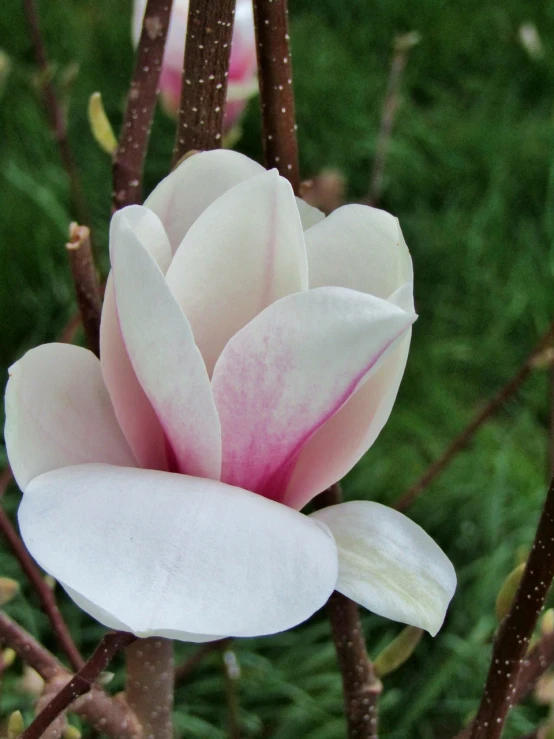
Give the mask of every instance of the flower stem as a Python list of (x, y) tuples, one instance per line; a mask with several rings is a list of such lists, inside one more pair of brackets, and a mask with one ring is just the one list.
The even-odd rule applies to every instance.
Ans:
[(172, 739), (172, 713), (174, 693), (174, 672), (173, 645), (171, 640), (154, 637), (137, 640), (126, 649), (127, 668), (127, 677), (126, 694), (127, 702), (137, 717), (143, 729), (143, 739)]

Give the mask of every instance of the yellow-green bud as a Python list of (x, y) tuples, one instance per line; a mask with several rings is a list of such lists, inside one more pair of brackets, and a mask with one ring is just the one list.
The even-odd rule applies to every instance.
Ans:
[(8, 649), (3, 650), (1, 655), (1, 659), (4, 669), (11, 667), (15, 660), (16, 656), (16, 651), (10, 648), (6, 648)]
[(18, 710), (13, 712), (10, 716), (8, 720), (7, 733), (7, 739), (16, 739), (24, 732), (25, 728), (23, 717), (20, 711)]
[(391, 643), (387, 645), (377, 657), (374, 662), (374, 667), (378, 676), (382, 677), (393, 672), (408, 660), (417, 646), (423, 634), (423, 630), (413, 626), (406, 626), (400, 633)]
[(4, 605), (11, 601), (15, 595), (19, 592), (19, 585), (17, 581), (11, 578), (4, 577), (0, 577), (0, 606)]
[(106, 153), (113, 155), (117, 149), (118, 144), (111, 125), (104, 108), (100, 92), (95, 92), (89, 97), (88, 115), (92, 133), (96, 141)]
[(498, 594), (496, 601), (496, 615), (499, 622), (508, 614), (521, 580), (525, 567), (525, 562), (515, 568), (506, 578)]
[(81, 739), (82, 735), (80, 731), (74, 726), (68, 725), (65, 729), (63, 733), (63, 739)]

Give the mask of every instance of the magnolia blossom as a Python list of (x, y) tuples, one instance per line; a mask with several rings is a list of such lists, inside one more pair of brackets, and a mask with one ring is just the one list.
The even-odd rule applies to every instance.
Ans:
[[(225, 125), (228, 130), (236, 121), (244, 109), (248, 100), (257, 90), (257, 82), (256, 75), (257, 67), (252, 0), (237, 0), (236, 5), (228, 82), (227, 105), (225, 113)], [(172, 11), (160, 81), (160, 90), (163, 103), (169, 114), (176, 115), (179, 108), (181, 91), (181, 82), (189, 4), (188, 0), (174, 0)], [(147, 0), (134, 0), (134, 8), (132, 22), (132, 36), (135, 47), (139, 42)]]
[(406, 363), (414, 314), (411, 260), (396, 218), (361, 204), (343, 206), (328, 217), (294, 197), (288, 181), (236, 152), (218, 150), (190, 156), (154, 190), (144, 206), (129, 206), (113, 216), (110, 233), (111, 273), (108, 280), (101, 322), (101, 361), (82, 347), (53, 343), (31, 350), (11, 368), (6, 395), (6, 440), (12, 469), (24, 494), (19, 511), (20, 528), (29, 551), (83, 609), (108, 627), (193, 641), (208, 641), (223, 636), (254, 636), (282, 631), (308, 619), (336, 589), (376, 613), (437, 633), (455, 588), (455, 571), (446, 556), (422, 529), (400, 513), (372, 501), (346, 502), (309, 515), (299, 512), (315, 496), (348, 472), (374, 441), (389, 416)]

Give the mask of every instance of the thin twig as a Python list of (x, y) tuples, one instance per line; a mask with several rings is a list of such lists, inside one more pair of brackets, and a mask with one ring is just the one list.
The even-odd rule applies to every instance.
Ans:
[(436, 461), (432, 463), (418, 481), (409, 488), (393, 506), (398, 510), (402, 511), (408, 508), (414, 501), (428, 486), (435, 479), (467, 445), (474, 435), (512, 395), (516, 392), (531, 373), (539, 356), (549, 347), (554, 338), (554, 321), (515, 374), (508, 381), (485, 405), (473, 418)]
[(57, 143), (63, 165), (70, 183), (76, 216), (80, 222), (90, 223), (91, 221), (67, 134), (67, 128), (63, 108), (58, 99), (51, 77), (51, 70), (42, 36), (36, 7), (35, 0), (23, 0), (23, 6), (28, 25), (35, 58), (40, 71), (46, 111), (52, 133)]
[(519, 675), (516, 692), (514, 696), (514, 703), (520, 703), (530, 694), (535, 687), (538, 681), (547, 670), (554, 662), (554, 632), (543, 635), (540, 640), (529, 652), (523, 661)]
[(238, 683), (240, 676), (240, 668), (234, 651), (223, 648), (221, 654), (223, 665), (225, 688), (227, 703), (227, 731), (228, 739), (240, 739), (241, 735), (240, 722), (240, 704), (238, 690)]
[(297, 137), (289, 30), (287, 0), (254, 0), (254, 12), (256, 32), (257, 50), (265, 164), (268, 169), (276, 167), (281, 175), (289, 180), (296, 194), (299, 194), (300, 184)]
[(179, 116), (173, 158), (174, 167), (190, 150), (210, 150), (220, 147), (227, 93), (228, 75), (235, 10), (235, 0), (191, 0), (189, 6)]
[(112, 658), (122, 649), (129, 645), (137, 638), (133, 635), (123, 632), (110, 632), (100, 642), (90, 659), (85, 664), (39, 714), (22, 735), (21, 739), (39, 739), (50, 724), (78, 698), (90, 691), (101, 672), (105, 670)]
[[(101, 727), (104, 734), (115, 739), (141, 739), (139, 728), (135, 717), (124, 701), (119, 698), (111, 698), (101, 688), (95, 687), (89, 695), (79, 699), (71, 705), (70, 710), (78, 714), (95, 726)], [(59, 661), (32, 636), (2, 612), (0, 612), (0, 645), (10, 647), (50, 685), (58, 684), (63, 688), (73, 677)]]
[(4, 510), (0, 508), (0, 530), (18, 561), (38, 596), (42, 608), (49, 619), (60, 646), (67, 656), (70, 663), (75, 670), (79, 670), (83, 666), (84, 662), (71, 636), (69, 629), (59, 611), (53, 591), (44, 580), (41, 573), (34, 563)]
[(400, 85), (411, 48), (419, 41), (419, 35), (413, 32), (397, 37), (394, 42), (394, 52), (391, 64), (377, 143), (372, 172), (369, 193), (369, 204), (375, 206), (379, 201), (382, 189), (382, 185), (390, 143), (391, 136), (396, 114), (400, 101)]
[[(341, 673), (349, 739), (378, 739), (378, 701), (383, 687), (375, 672), (373, 665), (368, 656), (357, 604), (345, 596), (335, 591), (329, 600), (327, 606), (339, 667)], [(339, 484), (335, 484), (315, 499), (314, 504), (319, 509), (342, 502), (342, 495)]]
[(549, 488), (534, 540), (520, 584), (509, 612), (500, 625), (494, 644), (490, 667), (478, 712), (471, 726), (470, 739), (499, 739), (505, 720), (517, 697), (518, 685), (528, 646), (540, 614), (554, 575), (554, 477)]
[(205, 643), (196, 650), (193, 655), (186, 660), (179, 666), (175, 669), (175, 684), (177, 685), (185, 681), (207, 655), (215, 651), (228, 647), (232, 642), (232, 637)]
[(173, 0), (148, 0), (145, 11), (141, 35), (137, 51), (118, 148), (114, 156), (112, 173), (113, 189), (113, 209), (117, 210), (127, 205), (140, 203), (142, 199), (142, 181), (144, 164), (157, 98), (158, 88)]
[(89, 349), (99, 357), (100, 318), (101, 319), (102, 302), (99, 283), (93, 258), (89, 228), (72, 222), (69, 231), (69, 241), (66, 246), (83, 327)]

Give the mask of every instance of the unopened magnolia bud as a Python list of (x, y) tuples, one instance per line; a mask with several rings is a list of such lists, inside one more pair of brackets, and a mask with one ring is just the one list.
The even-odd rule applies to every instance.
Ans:
[(16, 739), (24, 732), (25, 728), (23, 717), (19, 710), (13, 712), (10, 716), (8, 720), (7, 733), (7, 739)]
[(525, 562), (515, 568), (506, 578), (497, 596), (495, 609), (498, 621), (502, 621), (509, 611), (520, 583), (525, 567)]
[(95, 92), (89, 97), (88, 113), (89, 121), (92, 133), (96, 141), (106, 153), (113, 155), (117, 149), (118, 144), (111, 125), (104, 108), (100, 92)]
[(66, 727), (63, 733), (63, 739), (81, 739), (82, 735), (80, 731), (75, 727), (70, 725)]
[(541, 619), (540, 624), (540, 631), (542, 635), (546, 636), (554, 633), (554, 609), (550, 608), (545, 611)]
[(109, 684), (113, 679), (115, 675), (115, 673), (106, 671), (103, 671), (99, 676), (96, 681), (98, 684), (104, 686)]
[(375, 671), (380, 678), (391, 673), (397, 669), (408, 660), (413, 653), (419, 642), (423, 634), (423, 629), (412, 626), (406, 626), (392, 642), (389, 643), (377, 657), (374, 662)]
[(34, 669), (26, 665), (23, 670), (23, 675), (18, 682), (18, 688), (20, 692), (28, 694), (34, 697), (38, 697), (42, 694), (44, 687), (44, 680)]
[(16, 651), (10, 648), (8, 648), (4, 650), (3, 649), (1, 657), (2, 665), (4, 669), (8, 668), (14, 663), (16, 656)]
[(0, 606), (4, 605), (11, 601), (15, 595), (19, 592), (19, 586), (18, 582), (10, 578), (0, 577)]

